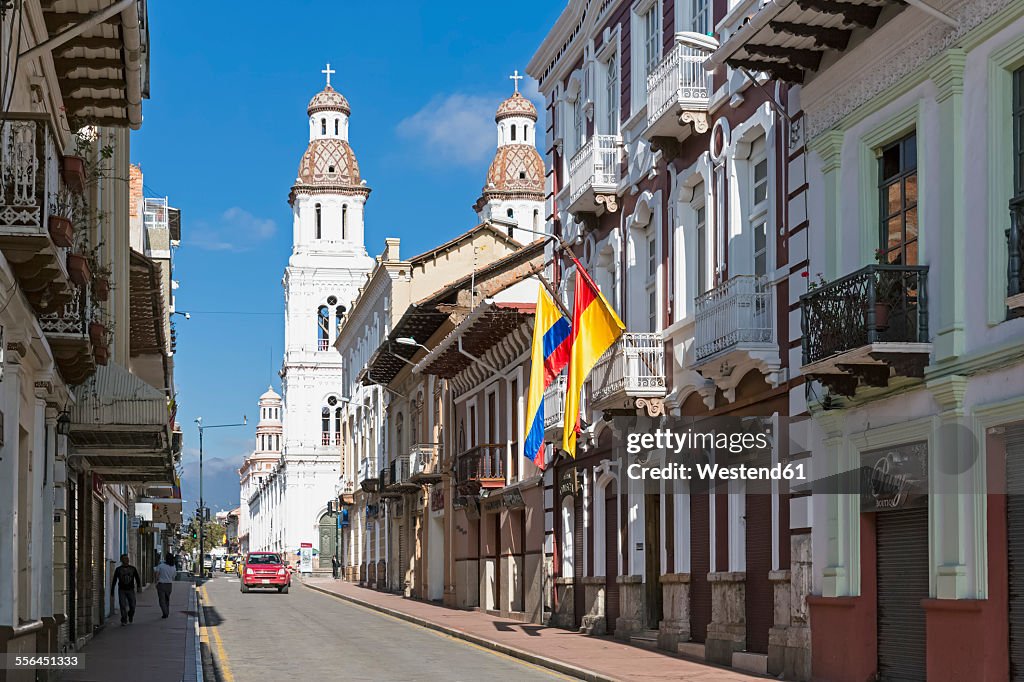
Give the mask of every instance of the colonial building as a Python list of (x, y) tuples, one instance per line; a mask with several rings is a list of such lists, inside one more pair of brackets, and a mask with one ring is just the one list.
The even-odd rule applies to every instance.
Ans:
[[(780, 201), (786, 178), (786, 130), (764, 75), (753, 81), (740, 72), (707, 71), (704, 64), (717, 45), (711, 28), (744, 15), (746, 5), (660, 0), (598, 3), (572, 0), (527, 66), (547, 101), (545, 149), (548, 159), (546, 229), (571, 247), (626, 324), (626, 332), (598, 363), (584, 392), (582, 445), (573, 461), (560, 455), (554, 462), (554, 622), (759, 672), (807, 677), (810, 642), (796, 563), (811, 561), (807, 514), (790, 509), (795, 503), (784, 486), (758, 492), (742, 486), (629, 489), (610, 420), (616, 416), (780, 416), (789, 414), (789, 257), (781, 230), (788, 220), (786, 202)], [(549, 277), (560, 285), (566, 307), (572, 306), (574, 263), (554, 250)], [(560, 445), (564, 384), (555, 384), (546, 398), (548, 437)]]
[(333, 548), (319, 548), (319, 526), (339, 479), (343, 405), (338, 402), (337, 390), (342, 381), (343, 358), (332, 347), (342, 322), (373, 264), (364, 247), (364, 207), (371, 190), (360, 176), (358, 163), (348, 140), (350, 107), (346, 99), (330, 85), (331, 68), (327, 65), (327, 86), (312, 98), (307, 108), (309, 140), (288, 200), (293, 212), (293, 249), (283, 280), (285, 291), (285, 354), (281, 372), (284, 401), (283, 455), (273, 475), (256, 488), (259, 509), (276, 527), (267, 545), (250, 544), (251, 548), (295, 553), (303, 542), (311, 543), (319, 553), (316, 570), (330, 570)]
[(802, 328), (802, 343), (790, 343), (790, 367), (806, 378), (806, 389), (791, 393), (792, 411), (812, 414), (798, 435), (811, 455), (815, 478), (841, 482), (864, 472), (865, 485), (842, 488), (854, 494), (815, 495), (808, 520), (813, 528), (812, 675), (820, 679), (1017, 679), (1024, 670), (1024, 603), (1021, 598), (1024, 458), (1021, 286), (1024, 131), (1024, 6), (1017, 2), (994, 0), (920, 4), (753, 4), (723, 30), (723, 43), (711, 61), (719, 68), (759, 71), (793, 87), (787, 105), (791, 167), (789, 177), (790, 309)]
[(240, 479), (240, 501), (237, 533), (240, 553), (248, 552), (250, 546), (255, 547), (267, 546), (269, 542), (268, 518), (259, 507), (254, 515), (249, 502), (264, 479), (268, 477), (280, 463), (282, 444), (282, 427), (283, 409), (281, 396), (274, 391), (272, 387), (268, 387), (267, 391), (260, 396), (258, 404), (259, 418), (256, 429), (255, 449), (247, 456), (238, 472)]
[[(175, 423), (170, 253), (180, 237), (178, 215), (163, 202), (163, 213), (144, 219), (140, 175), (129, 166), (129, 129), (140, 126), (142, 100), (148, 96), (148, 20), (144, 5), (131, 4), (112, 14), (113, 2), (94, 3), (84, 14), (62, 5), (21, 2), (0, 11), (0, 47), (11, 70), (1, 98), (5, 106), (0, 126), (0, 284), (7, 293), (0, 318), (3, 389), (0, 404), (3, 425), (0, 453), (0, 653), (54, 653), (78, 648), (89, 639), (112, 611), (107, 586), (117, 557), (126, 551), (147, 578), (155, 549), (165, 549), (179, 519), (180, 501), (173, 500), (180, 439)], [(34, 679), (34, 672), (5, 671), (0, 680)], [(90, 77), (99, 68), (106, 74), (102, 82)], [(18, 25), (19, 44), (9, 41)]]

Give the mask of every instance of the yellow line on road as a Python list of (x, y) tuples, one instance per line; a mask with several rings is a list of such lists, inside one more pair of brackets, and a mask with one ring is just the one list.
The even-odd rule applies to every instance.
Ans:
[[(224, 648), (223, 643), (216, 626), (205, 625), (203, 629), (212, 634), (220, 676), (223, 682), (234, 682), (234, 678), (230, 666), (228, 657)], [(205, 584), (200, 588), (203, 604), (202, 608), (207, 605), (212, 606)]]

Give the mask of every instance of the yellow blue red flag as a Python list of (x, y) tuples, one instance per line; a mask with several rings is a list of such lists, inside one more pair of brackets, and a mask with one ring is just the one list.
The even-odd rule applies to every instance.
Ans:
[(580, 263), (574, 258), (576, 266), (573, 314), (571, 325), (571, 346), (564, 414), (563, 447), (572, 457), (576, 457), (577, 434), (579, 430), (580, 402), (583, 385), (593, 368), (604, 352), (614, 344), (624, 330), (624, 325), (607, 300)]
[(538, 288), (538, 300), (535, 313), (531, 359), (531, 371), (526, 413), (527, 420), (527, 431), (524, 444), (524, 456), (533, 461), (539, 468), (544, 469), (544, 391), (569, 362), (570, 323), (568, 319), (562, 314), (544, 286)]

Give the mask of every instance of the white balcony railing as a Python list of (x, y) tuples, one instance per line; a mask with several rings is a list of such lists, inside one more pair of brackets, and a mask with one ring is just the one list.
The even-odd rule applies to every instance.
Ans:
[(748, 275), (734, 276), (717, 287), (695, 298), (695, 358), (698, 362), (741, 343), (771, 343), (773, 339), (773, 301), (771, 285), (767, 278)]
[(704, 70), (703, 65), (709, 54), (706, 50), (677, 41), (674, 47), (647, 78), (647, 122), (649, 126), (656, 122), (672, 105), (679, 105), (683, 110), (702, 111), (707, 110), (709, 95), (712, 89), (711, 80), (712, 74)]
[(566, 382), (566, 375), (560, 374), (544, 392), (544, 430), (561, 427), (564, 421)]
[(599, 360), (590, 377), (592, 401), (596, 403), (614, 397), (659, 397), (664, 395), (666, 385), (663, 338), (661, 332), (647, 333), (637, 333), (627, 332), (622, 334), (616, 342)]
[(412, 476), (429, 476), (435, 474), (438, 468), (437, 465), (436, 455), (438, 450), (438, 445), (434, 443), (420, 443), (412, 446), (409, 457), (410, 457), (411, 473)]
[(588, 189), (613, 191), (619, 182), (619, 159), (620, 139), (619, 135), (595, 135), (588, 141), (572, 157), (569, 164), (570, 176), (570, 203), (576, 202)]

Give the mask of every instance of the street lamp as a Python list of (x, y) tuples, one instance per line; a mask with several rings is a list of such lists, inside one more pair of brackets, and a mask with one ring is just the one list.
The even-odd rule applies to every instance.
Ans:
[(205, 577), (205, 567), (204, 563), (205, 545), (205, 532), (206, 512), (203, 495), (203, 434), (205, 429), (219, 428), (238, 427), (247, 426), (247, 418), (243, 414), (243, 420), (241, 423), (210, 425), (204, 427), (201, 416), (195, 419), (199, 433), (199, 514), (200, 518), (199, 539), (200, 540), (198, 561), (200, 572), (200, 577)]
[(395, 339), (396, 343), (401, 345), (412, 346), (418, 347), (430, 352), (429, 348), (418, 342), (412, 337), (399, 337)]

